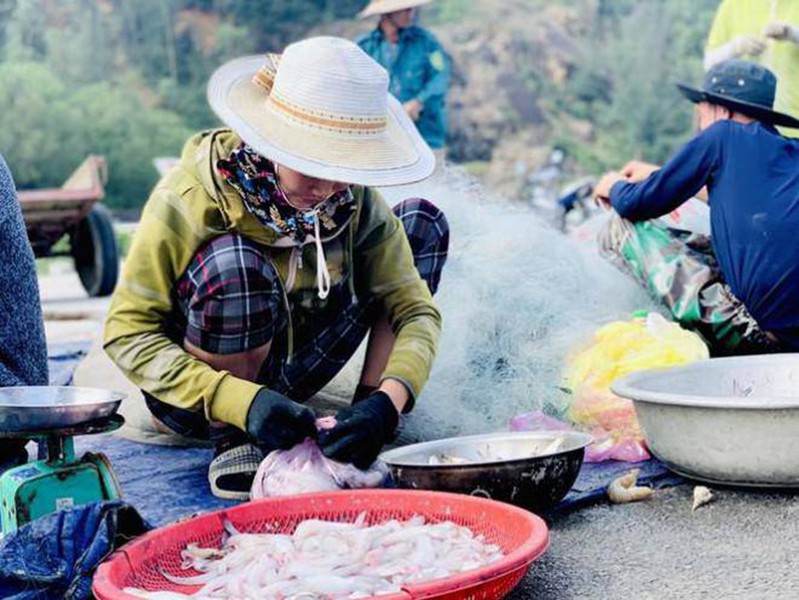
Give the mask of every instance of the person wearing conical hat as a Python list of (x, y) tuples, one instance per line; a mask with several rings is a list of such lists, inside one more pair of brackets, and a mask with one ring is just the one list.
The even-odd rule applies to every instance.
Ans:
[(388, 71), (390, 78), (390, 90), (399, 100), (425, 140), (432, 149), (439, 151), (445, 146), (447, 130), (446, 99), (450, 77), (449, 59), (434, 35), (416, 24), (418, 8), (433, 0), (373, 0), (358, 15), (363, 19), (377, 16), (378, 22), (376, 28), (357, 39), (357, 44), (370, 56)]
[[(145, 205), (105, 326), (105, 351), (143, 393), (157, 424), (185, 436), (212, 440), (217, 450), (208, 472), (212, 493), (224, 498), (246, 498), (257, 467), (267, 451), (289, 448), (309, 437), (317, 439), (326, 456), (364, 468), (373, 462), (384, 443), (392, 438), (401, 413), (410, 411), (430, 372), (440, 332), (441, 317), (433, 299), (447, 254), (448, 228), (444, 215), (428, 201), (411, 198), (390, 209), (374, 186), (403, 185), (427, 178), (435, 168), (434, 156), (397, 100), (388, 93), (388, 74), (351, 41), (323, 36), (292, 44), (280, 55), (245, 57), (221, 66), (207, 85), (209, 104), (228, 128), (203, 132), (188, 140), (179, 164), (164, 175)], [(317, 433), (314, 411), (302, 404), (338, 373), (371, 329), (366, 361), (352, 405), (336, 414), (336, 426)]]
[(701, 88), (685, 85), (678, 86), (683, 95), (697, 106), (700, 132), (661, 168), (631, 162), (620, 172), (607, 173), (595, 188), (595, 195), (623, 218), (636, 223), (665, 216), (706, 187), (710, 209), (712, 256), (702, 261), (697, 236), (688, 242), (653, 224), (647, 229), (629, 228), (615, 239), (631, 239), (626, 267), (643, 279), (649, 289), (658, 291), (677, 319), (686, 318), (685, 326), (697, 326), (719, 353), (799, 352), (799, 211), (799, 141), (779, 134), (776, 126), (799, 127), (799, 119), (774, 109), (778, 79), (769, 69), (751, 62), (731, 58), (708, 70)]
[[(799, 117), (799, 3), (795, 0), (723, 0), (718, 7), (706, 44), (704, 62), (706, 70), (724, 60), (732, 58), (743, 58), (763, 65), (775, 73), (779, 82), (775, 104), (777, 110)], [(780, 128), (783, 134), (792, 137), (799, 137), (799, 129), (789, 128)]]

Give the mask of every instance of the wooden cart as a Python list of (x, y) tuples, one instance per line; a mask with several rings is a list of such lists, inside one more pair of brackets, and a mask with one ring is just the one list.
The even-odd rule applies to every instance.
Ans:
[[(119, 253), (110, 213), (99, 201), (104, 197), (104, 185), (107, 180), (106, 160), (102, 157), (90, 155), (73, 173), (60, 188), (19, 191), (18, 195), (28, 235), (36, 257), (71, 256), (82, 284), (90, 296), (106, 296), (112, 292), (117, 282), (119, 267)], [(55, 245), (66, 236), (69, 240), (69, 251), (54, 251)]]

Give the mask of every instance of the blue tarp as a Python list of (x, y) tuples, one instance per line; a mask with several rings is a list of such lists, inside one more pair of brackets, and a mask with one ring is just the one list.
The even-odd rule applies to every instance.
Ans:
[(101, 451), (109, 458), (122, 488), (124, 499), (136, 507), (145, 518), (155, 525), (162, 525), (193, 514), (233, 505), (237, 502), (221, 500), (211, 494), (207, 478), (207, 469), (212, 457), (211, 449), (170, 447), (138, 443), (109, 436), (85, 436), (77, 440), (76, 451)]
[(636, 463), (630, 463), (618, 461), (607, 461), (600, 463), (584, 463), (576, 481), (569, 493), (553, 512), (566, 512), (607, 499), (606, 489), (610, 482), (633, 469), (639, 469), (638, 481), (637, 485), (650, 486), (657, 489), (676, 486), (685, 481), (682, 477), (671, 472), (662, 462), (654, 458), (647, 461)]
[(48, 358), (49, 382), (51, 386), (66, 386), (72, 384), (73, 373), (79, 362), (88, 352), (90, 346), (90, 342), (60, 342), (48, 345)]
[[(78, 450), (102, 451), (109, 457), (122, 487), (125, 499), (136, 507), (153, 524), (162, 525), (191, 514), (232, 505), (236, 502), (220, 500), (212, 496), (207, 481), (207, 467), (212, 455), (209, 449), (163, 447), (137, 443), (111, 437), (84, 437), (78, 441)], [(634, 464), (615, 461), (584, 465), (572, 490), (553, 512), (565, 512), (602, 501), (606, 498), (606, 488), (612, 480), (634, 468), (640, 469), (639, 485), (651, 485), (657, 488), (677, 485), (685, 480), (671, 472), (657, 459)]]
[(91, 586), (94, 570), (113, 550), (150, 529), (133, 507), (119, 501), (113, 501), (77, 507), (73, 510), (47, 515), (27, 524), (0, 541), (0, 598), (7, 600), (87, 600), (92, 597)]
[[(235, 502), (220, 500), (211, 495), (207, 480), (207, 466), (211, 459), (211, 449), (165, 447), (138, 443), (112, 437), (89, 436), (78, 439), (77, 447), (79, 451), (102, 451), (108, 456), (120, 481), (125, 499), (139, 510), (143, 516), (155, 525), (162, 525), (194, 513), (212, 510), (235, 504)], [(677, 485), (685, 480), (670, 471), (657, 459), (634, 464), (616, 461), (584, 465), (572, 490), (552, 513), (565, 512), (605, 500), (607, 486), (612, 480), (634, 468), (640, 469), (639, 485), (650, 485), (657, 488)], [(72, 372), (89, 347), (86, 343), (54, 345), (50, 347), (51, 384), (65, 385), (71, 380)]]

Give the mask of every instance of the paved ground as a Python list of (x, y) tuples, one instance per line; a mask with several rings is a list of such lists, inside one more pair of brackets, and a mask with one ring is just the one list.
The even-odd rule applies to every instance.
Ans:
[(110, 298), (89, 298), (82, 286), (76, 273), (69, 267), (69, 263), (58, 261), (51, 266), (48, 275), (39, 278), (40, 292), (42, 300), (47, 338), (50, 343), (66, 341), (91, 340), (100, 332), (105, 313), (110, 302)]
[(653, 598), (741, 598), (799, 598), (799, 572), (795, 555), (799, 549), (799, 500), (792, 492), (766, 493), (736, 489), (717, 489), (711, 503), (691, 512), (693, 485), (683, 485), (676, 488), (659, 491), (648, 501), (626, 505), (597, 505), (551, 521), (551, 549), (534, 567), (517, 590), (510, 596), (511, 600), (531, 599), (612, 598), (630, 599)]
[[(658, 491), (649, 501), (628, 505), (599, 505), (551, 520), (551, 547), (535, 566), (509, 600), (556, 600), (576, 598), (664, 599), (725, 598), (799, 598), (799, 570), (796, 556), (799, 551), (799, 501), (793, 493), (766, 493), (728, 489), (716, 490), (715, 501), (691, 513), (692, 486), (684, 485), (673, 489)], [(74, 273), (67, 268), (52, 268), (40, 281), (49, 341), (92, 339), (98, 332), (109, 300), (87, 298)]]

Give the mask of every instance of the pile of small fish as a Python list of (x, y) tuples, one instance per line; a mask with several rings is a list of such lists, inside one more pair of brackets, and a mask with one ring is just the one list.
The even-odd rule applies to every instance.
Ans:
[(259, 534), (241, 533), (225, 522), (226, 538), (220, 548), (201, 548), (191, 543), (182, 551), (183, 569), (196, 571), (201, 575), (177, 577), (161, 571), (165, 578), (178, 585), (204, 586), (193, 594), (161, 591), (155, 593), (127, 587), (125, 593), (152, 600), (210, 599), (247, 600), (332, 600), (355, 599), (399, 593), (403, 585), (430, 581), (479, 568), (499, 560), (504, 555), (497, 545), (487, 543), (482, 536), (452, 522), (427, 523), (423, 517), (416, 516), (406, 521), (391, 520), (378, 525), (366, 526), (366, 513), (361, 513), (354, 523), (341, 523), (312, 519), (301, 522), (292, 534)]
[(520, 454), (516, 453), (512, 456), (504, 456), (489, 444), (478, 446), (471, 459), (459, 454), (441, 453), (433, 454), (428, 459), (428, 464), (433, 466), (446, 465), (462, 465), (489, 462), (502, 462), (510, 460), (516, 460), (527, 459), (554, 454), (560, 451), (561, 447), (566, 440), (565, 435), (554, 439), (548, 443), (544, 440), (539, 444), (530, 448), (528, 453)]

